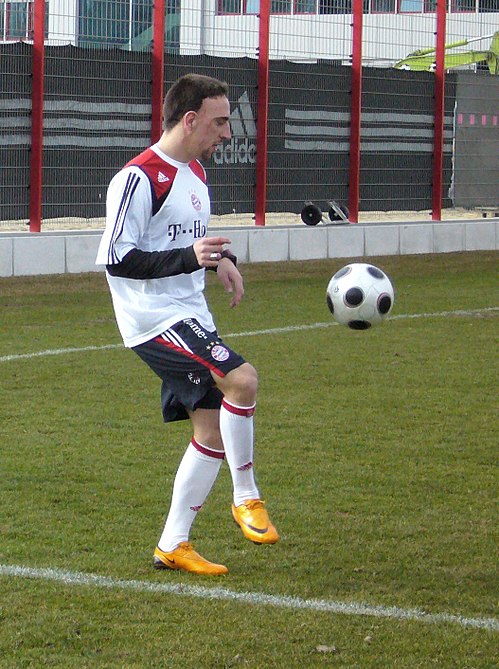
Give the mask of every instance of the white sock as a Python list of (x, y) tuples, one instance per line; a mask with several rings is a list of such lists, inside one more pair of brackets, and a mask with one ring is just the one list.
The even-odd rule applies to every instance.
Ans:
[(220, 411), (220, 431), (224, 445), (226, 458), (232, 476), (234, 505), (238, 506), (248, 499), (255, 499), (260, 497), (255, 481), (253, 465), (254, 441), (254, 425), (253, 416), (255, 409), (255, 405), (248, 407), (242, 407), (231, 404), (224, 399)]
[(198, 512), (204, 503), (218, 475), (224, 456), (223, 451), (219, 451), (208, 448), (192, 439), (181, 461), (175, 477), (170, 508), (158, 546), (163, 552), (169, 552), (175, 549), (181, 542), (188, 541), (190, 530)]

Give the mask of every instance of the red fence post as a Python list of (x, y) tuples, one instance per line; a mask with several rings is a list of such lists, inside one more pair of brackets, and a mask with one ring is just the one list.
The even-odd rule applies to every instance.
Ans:
[(351, 99), (350, 144), (349, 187), (349, 220), (353, 223), (358, 223), (360, 182), (360, 149), (361, 115), (362, 73), (362, 43), (363, 21), (363, 0), (353, 0), (353, 27), (352, 50), (352, 67), (351, 80), (352, 86)]
[(260, 0), (259, 29), (258, 70), (257, 130), (256, 147), (256, 180), (255, 203), (255, 225), (260, 226), (265, 226), (266, 196), (267, 157), (268, 98), (269, 56), (270, 0)]
[(441, 220), (442, 207), (443, 157), (444, 122), (445, 80), (445, 65), (444, 67), (445, 53), (446, 17), (446, 0), (437, 0), (437, 21), (435, 87), (434, 124), (433, 165), (432, 210), (432, 220), (437, 221)]
[(43, 141), (43, 113), (44, 91), (44, 48), (45, 26), (45, 0), (34, 0), (34, 35), (32, 55), (32, 96), (31, 143), (30, 168), (30, 202), (29, 206), (30, 224), (30, 232), (40, 232), (42, 216), (42, 163)]
[(151, 102), (152, 107), (151, 116), (151, 142), (154, 143), (158, 141), (162, 133), (162, 111), (164, 82), (165, 22), (165, 0), (155, 0), (154, 5), (153, 28), (152, 69), (152, 79)]

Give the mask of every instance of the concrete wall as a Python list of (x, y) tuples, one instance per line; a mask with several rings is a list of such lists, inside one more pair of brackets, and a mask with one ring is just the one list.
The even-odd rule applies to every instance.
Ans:
[[(427, 222), (375, 223), (350, 225), (284, 226), (212, 228), (211, 233), (224, 235), (232, 240), (232, 249), (242, 263), (335, 258), (362, 258), (380, 256), (442, 253), (463, 251), (498, 250), (499, 218), (490, 219), (462, 220), (431, 223)], [(101, 235), (100, 231), (62, 232), (38, 233), (0, 233), (0, 277), (39, 275), (103, 271), (103, 266), (95, 266), (95, 258)]]

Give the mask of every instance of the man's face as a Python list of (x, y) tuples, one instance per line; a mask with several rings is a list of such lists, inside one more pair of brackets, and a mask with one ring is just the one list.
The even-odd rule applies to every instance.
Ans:
[(230, 107), (228, 99), (224, 96), (221, 97), (204, 99), (202, 105), (197, 114), (193, 127), (192, 139), (195, 143), (198, 150), (198, 156), (203, 160), (208, 160), (222, 142), (230, 140), (231, 134), (229, 119)]

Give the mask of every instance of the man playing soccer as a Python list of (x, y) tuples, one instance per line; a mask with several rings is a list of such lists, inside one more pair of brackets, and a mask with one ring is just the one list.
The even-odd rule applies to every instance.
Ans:
[(128, 163), (111, 181), (107, 193), (106, 226), (99, 248), (96, 262), (105, 266), (118, 326), (125, 345), (133, 349), (162, 380), (161, 397), (164, 422), (191, 418), (193, 436), (176, 473), (170, 508), (162, 534), (154, 553), (154, 566), (159, 569), (179, 569), (200, 574), (217, 575), (229, 572), (226, 566), (210, 562), (196, 552), (189, 540), (191, 526), (215, 482), (225, 456), (228, 462), (233, 484), (232, 516), (247, 539), (259, 544), (273, 544), (280, 538), (269, 518), (255, 481), (253, 466), (253, 424), (258, 380), (256, 370), (220, 339), (204, 296), (205, 270), (214, 270), (227, 292), (232, 293), (231, 307), (237, 306), (244, 295), (243, 280), (236, 266), (236, 257), (223, 247), (231, 242), (226, 237), (206, 237), (210, 207), (205, 171), (198, 159), (208, 160), (221, 143), (230, 139), (228, 88), (226, 84), (210, 77), (190, 74), (179, 79), (166, 94), (163, 109), (163, 134), (158, 142)]

